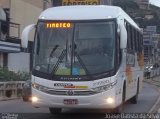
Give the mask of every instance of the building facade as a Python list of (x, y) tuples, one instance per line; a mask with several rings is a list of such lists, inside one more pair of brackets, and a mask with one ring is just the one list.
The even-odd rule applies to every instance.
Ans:
[[(30, 70), (30, 53), (22, 52), (21, 51), (21, 46), (20, 48), (21, 40), (21, 34), (24, 27), (32, 23), (36, 23), (39, 15), (42, 11), (44, 6), (44, 1), (42, 0), (1, 0), (0, 3), (0, 67), (4, 67), (8, 68), (8, 69), (16, 72), (20, 71), (25, 72), (29, 72)], [(31, 35), (30, 41), (33, 41), (33, 35)], [(47, 2), (47, 4), (52, 4), (48, 2)]]
[[(95, 3), (95, 2), (101, 5), (112, 5), (112, 0), (51, 0), (52, 6), (56, 6), (69, 5), (87, 5), (87, 3), (90, 4)], [(66, 4), (64, 4), (65, 1)]]
[(139, 7), (142, 9), (148, 9), (149, 7), (149, 0), (133, 0), (138, 3)]

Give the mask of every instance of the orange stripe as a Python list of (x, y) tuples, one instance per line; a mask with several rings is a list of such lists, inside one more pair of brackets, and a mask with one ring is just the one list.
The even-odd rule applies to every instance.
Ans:
[(75, 86), (64, 86), (64, 88), (75, 88)]
[(74, 88), (85, 89), (89, 87), (87, 86), (64, 86), (64, 88)]

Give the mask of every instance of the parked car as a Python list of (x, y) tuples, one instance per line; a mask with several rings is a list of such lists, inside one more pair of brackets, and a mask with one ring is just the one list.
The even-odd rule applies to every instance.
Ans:
[[(144, 70), (144, 74), (146, 78), (148, 78), (153, 77), (157, 75), (157, 71), (159, 67), (160, 67), (158, 63), (154, 63), (156, 64), (151, 64), (146, 66)], [(159, 75), (159, 74), (158, 73), (158, 75)]]
[(151, 65), (147, 65), (144, 70), (144, 73), (145, 77), (149, 79), (151, 74), (151, 70), (153, 69), (153, 65), (149, 64)]
[(28, 100), (28, 102), (31, 101), (31, 80), (27, 80), (24, 85), (23, 87), (22, 94), (23, 101), (27, 102)]

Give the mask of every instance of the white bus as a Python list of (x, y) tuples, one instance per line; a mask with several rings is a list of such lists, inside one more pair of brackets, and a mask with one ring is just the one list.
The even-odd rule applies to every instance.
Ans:
[(114, 112), (118, 112), (122, 111), (122, 106), (125, 101), (129, 100), (133, 103), (137, 103), (138, 93), (142, 86), (143, 74), (143, 67), (142, 36), (141, 29), (136, 24), (121, 8), (113, 6), (105, 6), (101, 5), (95, 6), (89, 5), (85, 6), (65, 6), (50, 8), (42, 12), (36, 25), (34, 24), (27, 26), (22, 33), (22, 47), (27, 48), (29, 33), (32, 29), (36, 29), (35, 34), (33, 58), (32, 83), (32, 102), (35, 107), (48, 107), (51, 113), (60, 113), (63, 108), (79, 108), (112, 110)]

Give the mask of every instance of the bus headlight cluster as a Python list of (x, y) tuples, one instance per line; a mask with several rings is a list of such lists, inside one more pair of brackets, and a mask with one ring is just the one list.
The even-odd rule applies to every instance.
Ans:
[(33, 83), (35, 84), (32, 84), (32, 87), (36, 89), (42, 91), (46, 91), (50, 89), (46, 87), (38, 84)]
[(116, 81), (114, 82), (113, 82), (109, 84), (102, 86), (94, 88), (92, 88), (92, 90), (98, 93), (103, 92), (107, 90), (111, 89), (116, 85), (117, 81)]

